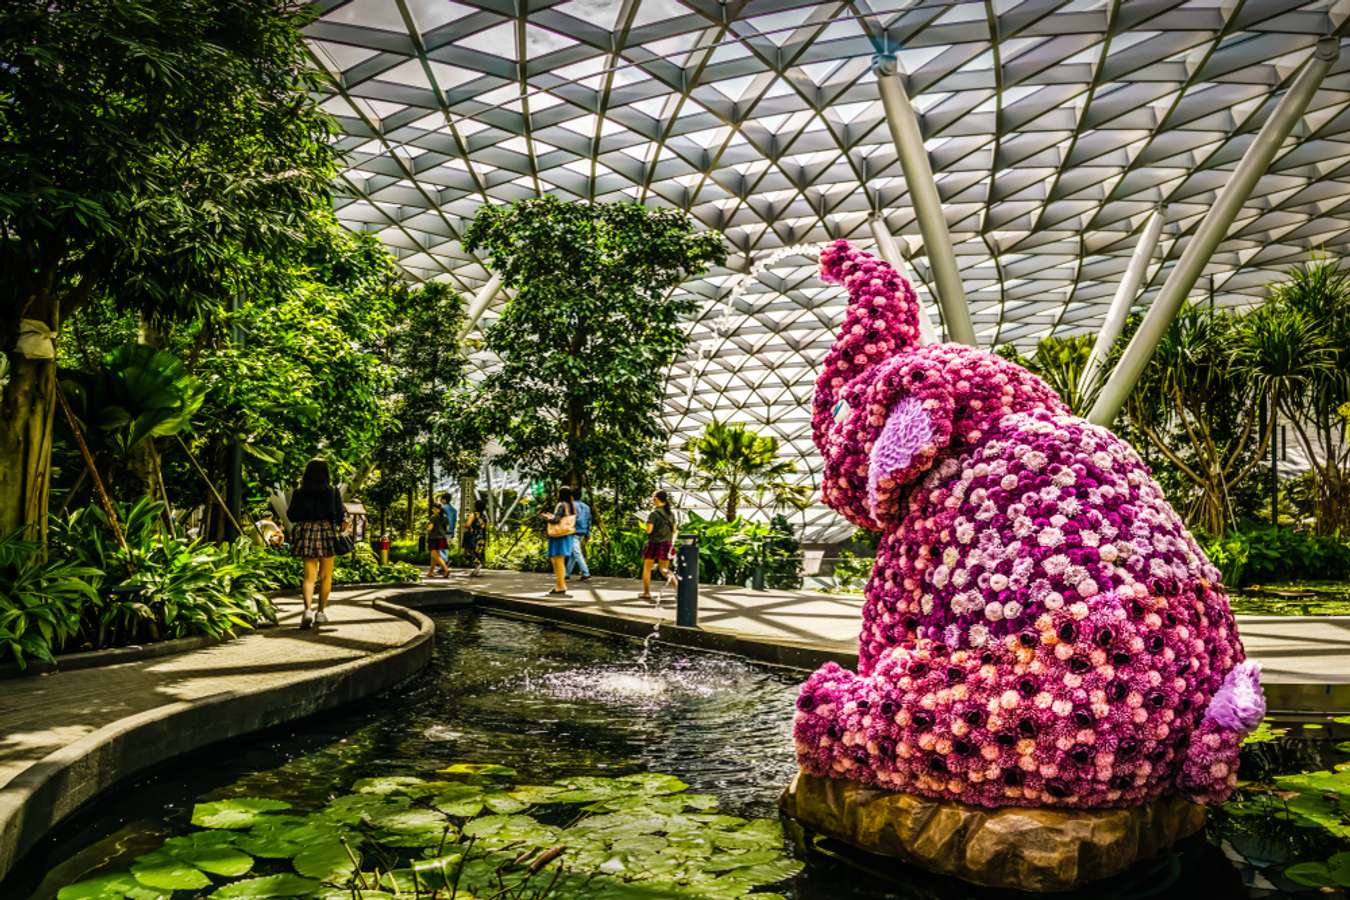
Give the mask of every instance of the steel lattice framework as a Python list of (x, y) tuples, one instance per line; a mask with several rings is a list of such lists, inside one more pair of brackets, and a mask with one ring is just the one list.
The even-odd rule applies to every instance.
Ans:
[[(678, 445), (716, 415), (779, 437), (808, 480), (820, 464), (808, 437), (812, 380), (844, 311), (841, 291), (816, 279), (810, 249), (838, 237), (872, 246), (871, 218), (880, 215), (925, 287), (932, 279), (871, 67), (874, 53), (892, 52), (919, 118), (979, 342), (1030, 344), (1043, 335), (1095, 332), (1152, 211), (1164, 207), (1162, 237), (1134, 305), (1149, 303), (1236, 164), (1320, 37), (1350, 38), (1350, 0), (1043, 0), (798, 2), (787, 0), (319, 0), (307, 32), (314, 57), (331, 78), (325, 106), (340, 122), (345, 161), (337, 213), (348, 226), (378, 233), (412, 279), (443, 278), (472, 293), (490, 278), (483, 262), (466, 254), (457, 238), (480, 205), (552, 193), (572, 198), (680, 207), (728, 239), (729, 266), (682, 286), (699, 300), (689, 355), (670, 372), (667, 412)], [(1269, 282), (1319, 248), (1344, 254), (1350, 230), (1350, 54), (1341, 55), (1209, 263), (1198, 288), (1226, 306), (1258, 302)], [(840, 534), (839, 520), (821, 506), (805, 513), (808, 539)]]

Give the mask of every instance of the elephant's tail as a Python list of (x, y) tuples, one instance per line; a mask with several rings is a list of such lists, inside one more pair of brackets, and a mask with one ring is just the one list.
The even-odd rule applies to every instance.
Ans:
[(1260, 683), (1260, 665), (1248, 660), (1233, 667), (1210, 702), (1200, 726), (1193, 735), (1182, 764), (1178, 787), (1181, 794), (1199, 803), (1216, 805), (1225, 802), (1236, 785), (1240, 748), (1244, 737), (1257, 727), (1265, 715), (1266, 706)]

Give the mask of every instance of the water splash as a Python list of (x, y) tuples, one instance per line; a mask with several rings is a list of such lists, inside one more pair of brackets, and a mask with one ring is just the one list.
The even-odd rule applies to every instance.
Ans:
[[(679, 576), (674, 565), (669, 568), (669, 575), (662, 583), (653, 596), (653, 608), (655, 620), (652, 632), (645, 636), (642, 649), (637, 659), (637, 664), (644, 675), (648, 674), (648, 664), (652, 642), (660, 639), (660, 629), (662, 622), (662, 603), (668, 590), (678, 590)], [(656, 573), (659, 577), (659, 568)]]

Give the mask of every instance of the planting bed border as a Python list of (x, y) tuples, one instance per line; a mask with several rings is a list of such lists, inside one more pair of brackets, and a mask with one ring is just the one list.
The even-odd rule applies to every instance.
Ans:
[(50, 831), (104, 791), (167, 760), (227, 740), (307, 717), (385, 691), (421, 671), (432, 660), (434, 624), (422, 613), (386, 599), (374, 599), (372, 609), (411, 622), (418, 631), (404, 644), (321, 670), (302, 673), (286, 683), (261, 690), (229, 690), (194, 700), (170, 703), (116, 720), (53, 752), (24, 770), (0, 789), (0, 881)]

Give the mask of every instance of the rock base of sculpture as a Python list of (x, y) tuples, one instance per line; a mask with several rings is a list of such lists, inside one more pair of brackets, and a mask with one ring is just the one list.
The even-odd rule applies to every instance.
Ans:
[(895, 858), (934, 872), (986, 886), (1044, 892), (1066, 891), (1117, 874), (1203, 828), (1206, 808), (1173, 796), (1126, 809), (1072, 810), (1015, 807), (986, 809), (874, 789), (857, 783), (798, 772), (779, 803), (784, 813), (806, 828), (874, 854)]

